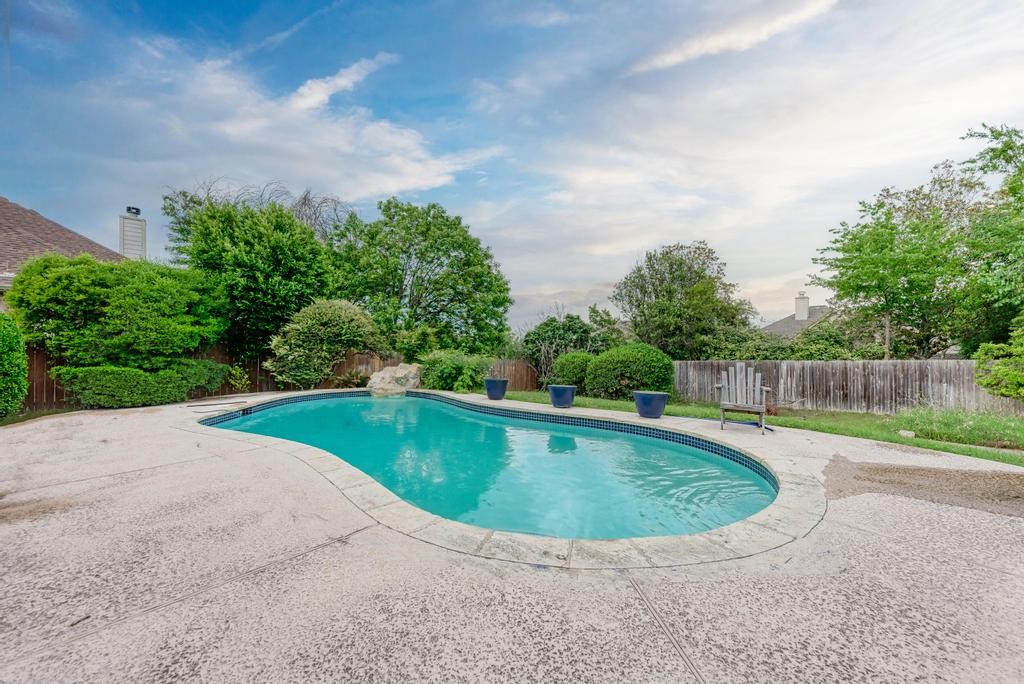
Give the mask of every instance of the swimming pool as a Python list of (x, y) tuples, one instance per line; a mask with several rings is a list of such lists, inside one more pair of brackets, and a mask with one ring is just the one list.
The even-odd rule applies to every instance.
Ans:
[(733, 523), (762, 510), (776, 498), (777, 486), (771, 474), (753, 459), (727, 447), (679, 433), (609, 421), (469, 406), (438, 395), (412, 393), (405, 397), (375, 398), (351, 394), (323, 394), (259, 408), (246, 415), (228, 415), (202, 422), (224, 428), (292, 440), (323, 449), (357, 467), (407, 502), (445, 518), (490, 529), (576, 539), (597, 539), (694, 534)]

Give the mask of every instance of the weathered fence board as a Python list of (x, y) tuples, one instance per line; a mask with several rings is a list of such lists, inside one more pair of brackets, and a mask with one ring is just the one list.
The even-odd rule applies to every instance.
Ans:
[[(29, 387), (23, 411), (63, 408), (72, 405), (62, 386), (50, 377), (49, 370), (54, 363), (45, 351), (28, 346), (29, 368)], [(402, 359), (398, 356), (349, 353), (344, 362), (335, 366), (332, 377), (320, 384), (319, 389), (328, 389), (334, 386), (334, 378), (355, 369), (367, 376), (388, 366), (398, 365)], [(509, 379), (508, 390), (534, 390), (538, 388), (537, 372), (528, 362), (516, 359), (501, 359), (496, 362), (494, 372)], [(272, 375), (263, 365), (265, 358), (256, 358), (242, 364), (249, 374), (250, 381), (249, 392), (272, 391), (279, 389)], [(232, 365), (236, 362), (221, 347), (216, 347), (196, 356)], [(214, 392), (199, 390), (190, 393), (189, 399), (232, 395), (236, 391), (226, 383)], [(283, 389), (296, 389), (290, 385)]]
[(50, 359), (44, 351), (29, 346), (26, 350), (28, 357), (28, 390), (25, 403), (25, 410), (43, 410), (59, 408), (64, 408), (67, 404), (65, 392), (62, 386), (51, 378), (49, 374)]
[(492, 373), (498, 377), (503, 377), (509, 380), (507, 389), (511, 391), (534, 390), (538, 389), (538, 374), (535, 368), (525, 360), (519, 359), (500, 359), (495, 362)]
[[(976, 383), (974, 360), (898, 360), (888, 361), (745, 361), (762, 374), (764, 384), (776, 390), (774, 400), (779, 406), (817, 410), (890, 414), (909, 408), (924, 406), (994, 412), (1012, 415), (1024, 415), (1024, 403), (991, 395)], [(719, 399), (714, 385), (719, 382), (720, 372), (734, 365), (737, 361), (675, 361), (675, 388), (682, 399), (715, 403)]]

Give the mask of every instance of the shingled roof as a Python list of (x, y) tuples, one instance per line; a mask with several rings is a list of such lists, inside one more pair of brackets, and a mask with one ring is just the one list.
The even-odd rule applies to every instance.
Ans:
[(97, 259), (107, 261), (119, 261), (124, 258), (121, 254), (89, 239), (31, 210), (0, 196), (0, 291), (8, 289), (16, 273), (27, 260), (46, 253), (57, 253), (72, 257), (84, 253), (90, 254)]
[(762, 331), (791, 339), (795, 338), (804, 330), (812, 326), (822, 319), (828, 316), (831, 311), (829, 306), (817, 305), (808, 307), (808, 318), (804, 320), (797, 320), (795, 313), (763, 327)]

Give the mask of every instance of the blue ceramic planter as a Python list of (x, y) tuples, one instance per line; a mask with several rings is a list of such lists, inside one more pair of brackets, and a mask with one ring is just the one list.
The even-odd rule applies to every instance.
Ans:
[(576, 391), (576, 386), (572, 385), (548, 385), (549, 396), (553, 407), (558, 408), (567, 408), (571, 407), (573, 402)]
[(669, 394), (664, 392), (642, 391), (634, 391), (633, 395), (636, 408), (640, 417), (649, 418), (659, 418), (664, 414)]
[(487, 397), (491, 400), (503, 400), (507, 390), (508, 380), (504, 378), (485, 378), (484, 383)]

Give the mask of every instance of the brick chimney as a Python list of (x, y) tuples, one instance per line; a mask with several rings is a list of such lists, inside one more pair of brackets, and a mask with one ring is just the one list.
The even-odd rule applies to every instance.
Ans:
[(809, 317), (809, 297), (807, 296), (805, 291), (799, 291), (798, 295), (795, 299), (795, 321), (806, 321)]

